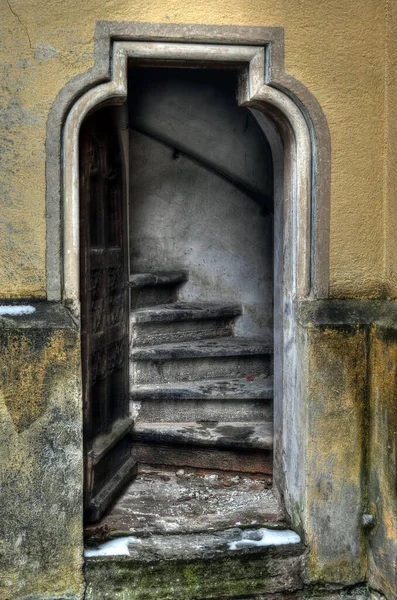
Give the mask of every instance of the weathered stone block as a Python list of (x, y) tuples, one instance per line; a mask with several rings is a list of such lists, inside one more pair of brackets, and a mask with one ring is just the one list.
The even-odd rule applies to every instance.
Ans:
[(79, 335), (71, 319), (62, 307), (42, 303), (36, 306), (36, 311), (31, 315), (0, 319), (0, 503), (2, 516), (0, 522), (0, 598), (4, 600), (37, 597), (79, 598), (82, 594), (82, 416), (81, 412)]
[(189, 560), (181, 558), (177, 560), (161, 560), (146, 562), (123, 557), (87, 559), (85, 572), (88, 585), (85, 600), (198, 600), (246, 596), (252, 594), (271, 593), (297, 590), (302, 588), (302, 547), (298, 545), (294, 547), (276, 547), (239, 553), (229, 551), (227, 555), (203, 559)]
[(310, 326), (308, 330), (308, 350), (309, 372), (307, 407), (306, 468), (306, 533), (310, 551), (308, 557), (308, 571), (310, 579), (316, 581), (338, 582), (350, 585), (364, 580), (366, 572), (366, 543), (362, 523), (364, 509), (362, 488), (365, 465), (365, 454), (367, 407), (367, 374), (368, 328), (363, 326), (325, 327)]
[(369, 535), (369, 584), (374, 588), (381, 591), (390, 599), (397, 598), (397, 487), (397, 412), (396, 408), (397, 386), (397, 329), (389, 326), (372, 326), (371, 337), (370, 369), (371, 375), (371, 390), (370, 401), (371, 417), (370, 422), (369, 489), (369, 509), (375, 520), (375, 525)]

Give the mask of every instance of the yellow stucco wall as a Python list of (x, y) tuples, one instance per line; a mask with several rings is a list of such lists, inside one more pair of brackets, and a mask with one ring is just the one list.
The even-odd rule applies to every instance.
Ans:
[(386, 39), (392, 42), (392, 8), (387, 6), (388, 0), (356, 0), (350, 3), (339, 0), (196, 0), (51, 0), (0, 0), (1, 11), (0, 50), (1, 74), (0, 109), (4, 118), (0, 183), (2, 207), (0, 233), (0, 297), (43, 297), (45, 293), (45, 137), (48, 112), (58, 92), (73, 76), (86, 70), (92, 63), (94, 22), (98, 20), (142, 21), (284, 27), (286, 36), (286, 69), (306, 85), (319, 101), (329, 122), (332, 142), (331, 273), (331, 293), (336, 296), (381, 296), (397, 286), (392, 266), (397, 242), (392, 216), (397, 220), (397, 212), (391, 200), (397, 185), (396, 177), (391, 172), (392, 151), (388, 137), (394, 133), (385, 118), (391, 116), (397, 91), (397, 84), (387, 69), (396, 57), (387, 49)]
[(386, 284), (396, 295), (397, 291), (397, 167), (397, 79), (397, 3), (390, 0), (387, 4), (386, 23), (386, 43), (386, 120), (385, 143), (386, 156), (385, 165), (386, 172), (385, 199), (385, 238), (386, 250), (385, 254)]

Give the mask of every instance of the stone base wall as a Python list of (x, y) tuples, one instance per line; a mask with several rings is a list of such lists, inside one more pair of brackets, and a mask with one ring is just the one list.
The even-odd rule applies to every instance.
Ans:
[[(303, 497), (291, 519), (301, 534), (308, 550), (303, 583), (305, 588), (326, 584), (340, 589), (366, 583), (391, 600), (397, 596), (395, 565), (397, 552), (396, 477), (396, 413), (395, 409), (397, 362), (396, 304), (386, 302), (343, 301), (303, 301), (297, 308), (301, 345), (300, 352), (307, 366), (304, 384), (306, 405), (299, 419), (305, 462), (297, 476), (302, 481)], [(83, 598), (84, 588), (82, 549), (83, 465), (81, 384), (79, 334), (76, 326), (66, 309), (57, 304), (38, 303), (31, 315), (0, 317), (0, 447), (1, 491), (0, 600), (36, 598)], [(256, 578), (256, 593), (267, 593)], [(205, 598), (210, 598), (210, 584), (206, 582)]]
[(0, 318), (0, 528), (0, 599), (13, 600), (17, 598), (81, 598), (83, 591), (82, 556), (82, 421), (79, 334), (67, 312), (60, 306), (43, 303), (35, 306), (35, 312), (29, 315)]

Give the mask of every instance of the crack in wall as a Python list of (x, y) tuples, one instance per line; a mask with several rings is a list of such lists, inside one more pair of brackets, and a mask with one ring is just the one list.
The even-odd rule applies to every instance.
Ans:
[(9, 8), (12, 13), (16, 18), (20, 24), (24, 29), (26, 33), (29, 43), (30, 49), (33, 50), (33, 48), (31, 40), (27, 26), (25, 25), (19, 16), (12, 7), (9, 1), (10, 0), (6, 0)]

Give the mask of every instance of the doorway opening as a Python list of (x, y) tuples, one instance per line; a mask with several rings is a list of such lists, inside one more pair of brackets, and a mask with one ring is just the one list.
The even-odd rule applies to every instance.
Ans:
[(274, 250), (281, 232), (274, 229), (274, 176), (271, 146), (250, 110), (237, 106), (237, 68), (213, 69), (162, 68), (143, 65), (129, 69), (127, 105), (101, 108), (87, 118), (80, 133), (80, 174), (82, 351), (85, 404), (86, 508), (87, 534), (92, 540), (116, 531), (121, 535), (180, 533), (284, 521), (282, 510), (272, 490), (273, 460), (273, 385), (274, 323), (281, 322), (275, 293)]

